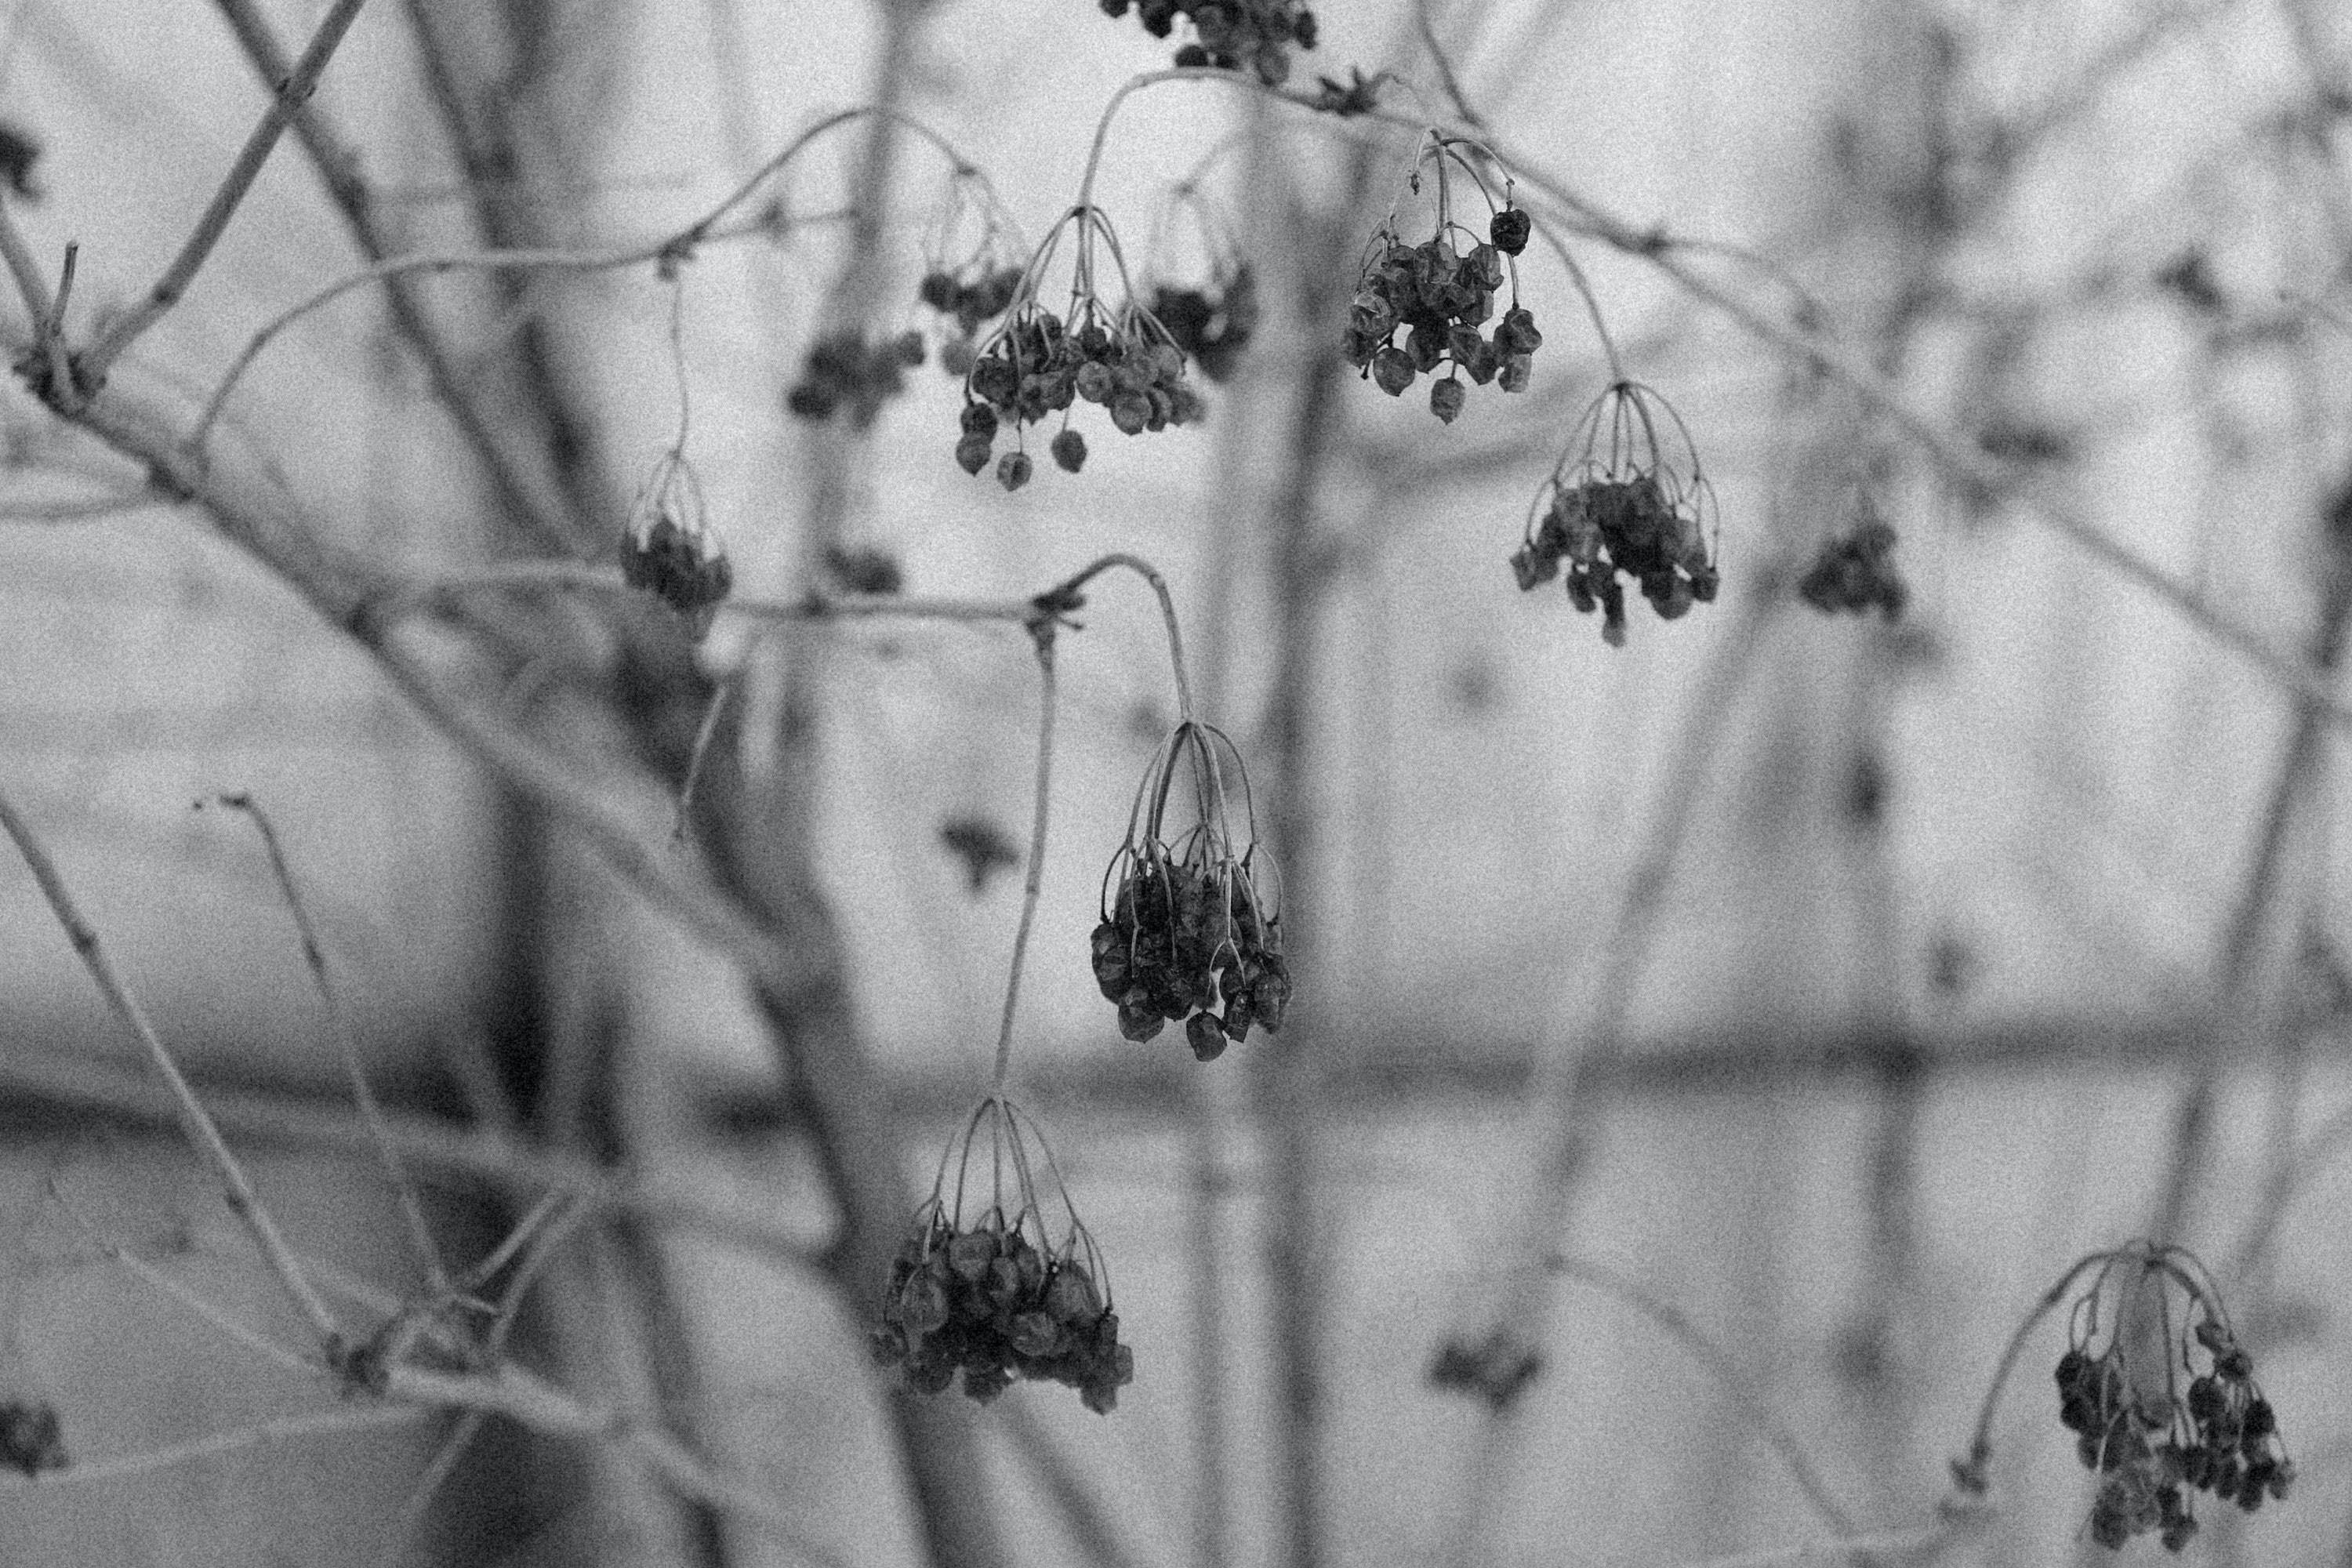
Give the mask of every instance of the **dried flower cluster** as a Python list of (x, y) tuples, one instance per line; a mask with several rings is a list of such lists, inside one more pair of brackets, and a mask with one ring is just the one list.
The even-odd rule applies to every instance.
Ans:
[[(1226, 812), (1223, 769), (1229, 765), (1247, 790), (1238, 754), (1220, 731), (1187, 721), (1161, 745), (1139, 788), (1126, 841), (1105, 876), (1108, 904), (1091, 941), (1094, 973), (1104, 997), (1116, 1005), (1121, 1035), (1131, 1041), (1149, 1041), (1169, 1022), (1185, 1022), (1188, 1043), (1198, 1060), (1210, 1061), (1257, 1026), (1278, 1031), (1290, 992), (1276, 909), (1260, 886), (1254, 826), (1237, 852)], [(1180, 774), (1188, 783), (1197, 808), (1192, 825), (1171, 837), (1165, 832), (1169, 798)]]
[[(1125, 268), (1106, 218), (1093, 207), (1079, 207), (1064, 216), (1030, 266), (1002, 327), (982, 345), (968, 377), (955, 459), (975, 477), (989, 464), (996, 437), (1007, 425), (1018, 433), (1082, 402), (1105, 406), (1116, 429), (1130, 436), (1196, 421), (1205, 410), (1185, 378), (1186, 357), (1166, 327), (1128, 294), (1115, 306), (1097, 292), (1094, 247), (1098, 238), (1108, 247), (1125, 284)], [(1035, 284), (1065, 228), (1078, 229), (1076, 267), (1069, 306), (1060, 314), (1036, 302)], [(1058, 467), (1078, 472), (1087, 456), (1084, 437), (1065, 425), (1048, 448)], [(1017, 447), (996, 460), (996, 478), (1008, 489), (1019, 489), (1034, 471), (1028, 453)]]
[(67, 1468), (71, 1461), (63, 1441), (60, 1419), (55, 1406), (47, 1400), (20, 1398), (0, 1402), (0, 1467), (13, 1469), (28, 1478)]
[[(1452, 219), (1446, 169), (1450, 160), (1475, 181), (1475, 171), (1446, 142), (1436, 141), (1423, 157), (1435, 162), (1440, 179), (1435, 230), (1428, 239), (1413, 245), (1401, 237), (1393, 216), (1376, 233), (1363, 262), (1342, 345), (1345, 357), (1391, 395), (1402, 395), (1421, 374), (1446, 373), (1430, 389), (1431, 412), (1449, 425), (1466, 404), (1465, 375), (1477, 385), (1497, 381), (1504, 392), (1522, 392), (1529, 384), (1533, 353), (1543, 342), (1532, 313), (1518, 303), (1515, 263), (1532, 232), (1527, 214), (1508, 205), (1490, 215), (1486, 237), (1479, 238)], [(1508, 281), (1511, 301), (1487, 335), (1479, 329), (1495, 317), (1496, 294)]]
[(1851, 530), (1826, 539), (1798, 585), (1799, 595), (1808, 604), (1826, 614), (1849, 612), (1860, 615), (1875, 606), (1888, 622), (1898, 619), (1907, 601), (1908, 590), (1891, 556), (1898, 537), (1892, 526), (1874, 517)]
[(799, 381), (787, 392), (787, 410), (801, 419), (821, 423), (845, 409), (854, 428), (869, 428), (884, 405), (904, 390), (904, 370), (921, 365), (927, 353), (921, 333), (912, 330), (869, 341), (863, 332), (852, 330), (820, 336), (808, 351)]
[[(1153, 37), (1166, 38), (1180, 16), (1192, 23), (1198, 41), (1180, 47), (1173, 60), (1177, 66), (1252, 70), (1266, 86), (1279, 86), (1289, 76), (1289, 48), (1313, 49), (1318, 30), (1314, 14), (1297, 0), (1132, 0), (1139, 22)], [(1128, 14), (1131, 0), (1098, 0), (1105, 14), (1116, 19)]]
[(1149, 310), (1179, 348), (1212, 383), (1222, 384), (1230, 378), (1256, 326), (1260, 313), (1254, 271), (1245, 261), (1235, 261), (1220, 268), (1200, 287), (1159, 286), (1153, 292)]
[(723, 548), (707, 523), (698, 480), (680, 452), (673, 449), (657, 462), (634, 505), (622, 543), (622, 567), (625, 582), (664, 601), (687, 619), (690, 635), (698, 639), (707, 633), (717, 608), (732, 588), (732, 570)]
[[(1658, 395), (1635, 383), (1619, 381), (1590, 405), (1559, 466), (1538, 491), (1521, 546), (1510, 562), (1521, 590), (1531, 590), (1566, 571), (1567, 594), (1580, 612), (1603, 611), (1603, 638), (1612, 646), (1623, 646), (1626, 603), (1619, 574), (1632, 578), (1661, 618), (1672, 620), (1716, 596), (1720, 584), (1705, 522), (1712, 500), (1685, 426)], [(1659, 435), (1658, 414), (1669, 418), (1681, 445), (1680, 460)]]
[[(1087, 1408), (1108, 1414), (1133, 1375), (1133, 1351), (1121, 1343), (1102, 1260), (1053, 1173), (1066, 1228), (1058, 1243), (1051, 1239), (1034, 1182), (1029, 1141), (1052, 1163), (1033, 1123), (1009, 1102), (993, 1096), (980, 1106), (943, 1160), (931, 1198), (915, 1214), (894, 1263), (872, 1346), (880, 1363), (902, 1367), (907, 1387), (928, 1395), (944, 1392), (961, 1370), (964, 1394), (985, 1404), (1020, 1377), (1076, 1387)], [(991, 1178), (985, 1204), (968, 1186), (984, 1124)], [(957, 1165), (950, 1199), (947, 1179), (949, 1163)]]
[(2295, 1470), (2282, 1446), (2273, 1408), (2253, 1380), (2252, 1358), (2238, 1343), (2201, 1265), (2180, 1248), (2136, 1246), (2112, 1255), (2075, 1308), (2068, 1348), (2056, 1365), (2061, 1420), (2076, 1436), (2082, 1464), (2102, 1476), (2090, 1519), (2090, 1534), (2102, 1544), (2116, 1549), (2136, 1535), (2155, 1531), (2168, 1551), (2180, 1552), (2198, 1529), (2189, 1493), (2201, 1489), (2248, 1512), (2289, 1494)]
[(961, 167), (953, 174), (924, 241), (925, 270), (917, 288), (919, 301), (945, 319), (939, 359), (942, 369), (957, 379), (968, 375), (976, 358), (976, 338), (982, 328), (1003, 315), (1013, 301), (1023, 281), (1024, 247), (986, 177), (976, 168)]
[(919, 299), (952, 322), (953, 330), (942, 342), (940, 355), (941, 367), (954, 376), (969, 375), (977, 357), (976, 336), (981, 327), (1003, 314), (1012, 301), (1023, 277), (1020, 267), (989, 264), (969, 270), (969, 277), (953, 270), (936, 269), (926, 274), (919, 286)]

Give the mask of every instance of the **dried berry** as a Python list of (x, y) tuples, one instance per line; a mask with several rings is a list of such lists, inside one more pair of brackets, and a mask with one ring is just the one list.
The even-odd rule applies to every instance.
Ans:
[(1050, 444), (1049, 450), (1057, 466), (1068, 473), (1078, 473), (1083, 467), (1087, 455), (1087, 447), (1083, 436), (1077, 431), (1066, 428), (1057, 434)]
[(1498, 252), (1515, 257), (1522, 253), (1531, 236), (1531, 219), (1525, 210), (1507, 205), (1491, 216), (1489, 226), (1490, 242)]
[(996, 473), (998, 481), (1006, 491), (1017, 490), (1028, 482), (1032, 475), (1034, 464), (1026, 454), (1018, 450), (1003, 455), (998, 462)]

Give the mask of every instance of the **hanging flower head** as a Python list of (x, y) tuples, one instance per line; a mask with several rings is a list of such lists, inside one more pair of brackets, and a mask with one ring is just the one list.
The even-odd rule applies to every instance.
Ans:
[[(1221, 384), (1231, 377), (1261, 315), (1254, 270), (1223, 216), (1193, 182), (1188, 182), (1172, 189), (1154, 225), (1151, 259), (1147, 265), (1150, 314), (1166, 328), (1175, 342), (1208, 380)], [(1176, 268), (1170, 256), (1182, 245), (1176, 232), (1181, 226), (1192, 230), (1192, 246), (1204, 259), (1196, 268)]]
[[(1065, 214), (1030, 260), (998, 329), (981, 343), (968, 377), (956, 461), (975, 477), (989, 464), (997, 435), (1010, 426), (1017, 443), (1024, 428), (1062, 414), (1062, 429), (1049, 446), (1057, 466), (1076, 472), (1086, 458), (1085, 438), (1067, 426), (1067, 413), (1077, 401), (1101, 405), (1120, 433), (1131, 436), (1195, 421), (1204, 407), (1185, 376), (1186, 355), (1172, 332), (1136, 299), (1114, 230), (1099, 208), (1081, 205)], [(1059, 313), (1039, 302), (1039, 288), (1064, 234), (1076, 233), (1071, 289), (1066, 309)], [(1033, 473), (1032, 459), (1019, 447), (997, 459), (996, 477), (1007, 489), (1018, 489)], [(1115, 268), (1120, 289), (1115, 301), (1103, 292), (1097, 245)]]
[(2253, 1380), (2252, 1358), (2237, 1341), (2218, 1293), (2199, 1260), (2181, 1247), (2136, 1243), (2109, 1254), (2072, 1310), (2068, 1348), (2056, 1365), (2061, 1422), (2075, 1434), (2082, 1464), (2103, 1477), (2089, 1521), (2093, 1538), (2113, 1549), (2137, 1534), (2157, 1531), (2168, 1551), (2179, 1552), (2198, 1528), (2187, 1494), (2202, 1489), (2249, 1512), (2288, 1495), (2295, 1470), (2279, 1437), (2275, 1413)]
[[(1087, 1408), (1107, 1415), (1133, 1376), (1133, 1352), (1120, 1343), (1107, 1268), (1092, 1237), (1076, 1214), (1051, 1153), (1034, 1122), (1002, 1096), (991, 1096), (975, 1110), (942, 1156), (930, 1197), (915, 1212), (895, 1259), (872, 1345), (878, 1362), (902, 1367), (907, 1387), (928, 1395), (942, 1393), (961, 1370), (965, 1394), (988, 1403), (1019, 1377), (1076, 1387)], [(1041, 1200), (1035, 1168), (1041, 1156), (1051, 1195)]]
[(624, 536), (621, 564), (626, 584), (657, 596), (686, 618), (691, 637), (698, 640), (707, 634), (717, 607), (731, 589), (732, 572), (723, 546), (708, 522), (699, 482), (680, 449), (674, 447), (657, 461), (635, 500)]
[[(1148, 1041), (1168, 1022), (1185, 1022), (1188, 1042), (1199, 1060), (1211, 1060), (1255, 1026), (1278, 1030), (1290, 992), (1276, 905), (1259, 858), (1246, 780), (1238, 753), (1222, 731), (1187, 721), (1160, 745), (1139, 789), (1126, 841), (1105, 875), (1106, 908), (1092, 938), (1093, 967), (1103, 996), (1117, 1005), (1120, 1032), (1129, 1041)], [(1228, 813), (1223, 772), (1229, 765), (1243, 789), (1246, 838), (1237, 846)], [(1179, 777), (1187, 783), (1194, 808), (1188, 825), (1172, 828), (1167, 814)]]
[(1618, 574), (1631, 577), (1662, 619), (1675, 619), (1716, 596), (1720, 580), (1709, 542), (1714, 501), (1685, 425), (1660, 395), (1637, 383), (1621, 381), (1609, 387), (1586, 409), (1559, 465), (1535, 496), (1522, 547), (1510, 560), (1520, 588), (1530, 590), (1559, 574), (1564, 563), (1568, 595), (1580, 612), (1602, 609), (1604, 640), (1622, 647), (1625, 633), (1624, 595)]
[[(1464, 377), (1479, 385), (1497, 381), (1504, 392), (1523, 392), (1530, 383), (1533, 354), (1544, 341), (1531, 311), (1519, 303), (1516, 259), (1532, 231), (1528, 215), (1506, 200), (1497, 207), (1467, 149), (1489, 157), (1475, 144), (1433, 134), (1425, 139), (1407, 184), (1413, 194), (1423, 190), (1424, 167), (1435, 172), (1434, 228), (1426, 240), (1409, 241), (1395, 210), (1383, 222), (1366, 248), (1342, 345), (1346, 359), (1392, 396), (1401, 396), (1421, 374), (1445, 373), (1430, 387), (1431, 412), (1449, 425), (1467, 402)], [(1485, 206), (1483, 233), (1455, 217), (1453, 192), (1456, 178), (1468, 178)], [(1509, 303), (1496, 321), (1496, 293), (1508, 282)]]
[(940, 357), (942, 367), (960, 379), (969, 374), (976, 356), (976, 336), (982, 327), (1001, 316), (1011, 304), (1023, 279), (1025, 247), (984, 174), (973, 167), (958, 168), (923, 242), (925, 271), (917, 289), (919, 301), (945, 320)]
[(1844, 612), (1862, 616), (1875, 606), (1888, 623), (1899, 619), (1908, 599), (1908, 587), (1892, 555), (1898, 538), (1895, 530), (1866, 504), (1864, 515), (1845, 531), (1827, 536), (1798, 584), (1799, 597), (1826, 616)]

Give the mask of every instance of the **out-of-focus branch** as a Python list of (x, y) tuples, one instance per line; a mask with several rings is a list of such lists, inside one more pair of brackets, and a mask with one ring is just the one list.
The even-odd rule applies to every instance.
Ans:
[[(114, 360), (177, 303), (209, 256), (286, 129), (314, 92), (319, 79), (365, 0), (335, 0), (298, 61), (273, 82), (275, 96), (182, 248), (140, 303), (119, 317), (99, 339), (77, 356), (74, 370), (84, 387), (100, 384)], [(57, 388), (58, 397), (75, 395), (75, 388)]]
[(95, 927), (84, 917), (41, 839), (4, 792), (0, 794), (0, 826), (15, 843), (58, 921), (111, 1009), (133, 1035), (173, 1097), (184, 1137), (220, 1187), (227, 1206), (244, 1227), (292, 1303), (330, 1351), (341, 1342), (337, 1322), (303, 1272), (237, 1157), (233, 1152), (109, 955)]
[[(438, 402), (448, 413), (518, 529), (541, 549), (570, 554), (572, 535), (561, 504), (526, 474), (497, 433), (498, 423), (477, 380), (461, 374), (415, 292), (397, 279), (389, 290), (394, 326), (424, 364)], [(295, 121), (297, 132), (359, 248), (372, 261), (383, 262), (400, 248), (381, 223), (356, 151), (331, 117), (314, 102), (302, 105)], [(253, 0), (215, 0), (264, 83), (282, 81), (289, 70), (284, 51)]]
[(1818, 1516), (1841, 1537), (1853, 1537), (1858, 1531), (1853, 1519), (1832, 1495), (1800, 1441), (1773, 1410), (1768, 1398), (1744, 1376), (1731, 1356), (1678, 1308), (1611, 1268), (1565, 1254), (1552, 1254), (1544, 1260), (1549, 1272), (1587, 1286), (1635, 1310), (1684, 1346), (1732, 1400), (1745, 1420), (1781, 1460)]
[(0, 1466), (0, 1494), (33, 1489), (45, 1492), (124, 1481), (241, 1453), (261, 1446), (278, 1443), (310, 1444), (329, 1436), (420, 1425), (436, 1418), (436, 1411), (415, 1405), (349, 1405), (268, 1420), (144, 1451), (96, 1459), (77, 1458), (69, 1467), (34, 1477)]

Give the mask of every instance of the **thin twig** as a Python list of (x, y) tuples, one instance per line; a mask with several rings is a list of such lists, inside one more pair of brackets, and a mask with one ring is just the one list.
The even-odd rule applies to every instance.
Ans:
[(394, 1188), (415, 1247), (433, 1289), (446, 1289), (448, 1279), (430, 1224), (394, 1144), (383, 1111), (362, 1065), (351, 1021), (329, 972), (324, 949), (290, 869), (273, 823), (262, 806), (246, 792), (215, 795), (221, 807), (247, 816), (260, 835), (274, 877), (297, 928), (304, 958), (329, 1016), (330, 1029), (359, 1113)]
[(55, 301), (43, 273), (21, 231), (17, 227), (5, 200), (0, 200), (0, 259), (5, 259), (30, 322), (29, 340), (38, 343), (46, 325), (56, 318)]
[(104, 497), (16, 504), (0, 501), (0, 524), (50, 524), (60, 525), (91, 522), (152, 507), (173, 504), (169, 498), (149, 489)]
[[(718, 605), (719, 613), (754, 621), (779, 622), (887, 618), (1000, 621), (1024, 626), (1038, 619), (1041, 611), (1035, 599), (979, 599), (898, 595), (842, 595), (814, 592), (790, 601), (731, 598)], [(375, 613), (389, 622), (416, 608), (454, 601), (477, 593), (533, 589), (642, 600), (645, 591), (630, 586), (614, 568), (564, 562), (519, 562), (488, 566), (463, 574), (407, 581), (385, 595)]]
[[(140, 304), (120, 316), (107, 331), (79, 355), (78, 371), (84, 384), (93, 387), (101, 383), (110, 365), (134, 342), (175, 305), (203, 266), (289, 124), (314, 92), (320, 78), (365, 0), (335, 0), (290, 73), (278, 86), (274, 98), (182, 248)], [(61, 396), (71, 389), (58, 388)]]
[[(2276, 761), (2254, 854), (2248, 865), (2224, 935), (2219, 988), (2219, 1024), (2174, 1107), (2170, 1147), (2148, 1235), (2161, 1243), (2180, 1239), (2195, 1193), (2210, 1159), (2211, 1124), (2223, 1075), (2231, 1066), (2273, 1053), (2287, 950), (2301, 936), (2303, 912), (2312, 890), (2307, 841), (2314, 809), (2324, 811), (2329, 752), (2321, 711), (2308, 700), (2298, 701), (2287, 743)], [(2308, 656), (2310, 669), (2324, 681), (2335, 679), (2352, 632), (2352, 563), (2331, 508), (2315, 519), (2315, 558), (2322, 563), (2324, 584)], [(2346, 479), (2340, 510), (2352, 517), (2352, 479)]]
[(838, 127), (866, 118), (882, 119), (912, 132), (937, 149), (958, 174), (974, 176), (986, 184), (984, 173), (941, 136), (915, 117), (889, 107), (868, 105), (831, 113), (801, 133), (793, 142), (765, 163), (707, 215), (680, 231), (666, 246), (671, 255), (683, 258), (713, 236), (719, 225), (756, 190), (818, 139)]
[(49, 1191), (60, 1208), (89, 1238), (93, 1247), (103, 1256), (156, 1292), (168, 1297), (223, 1335), (264, 1360), (285, 1370), (313, 1375), (320, 1371), (320, 1363), (274, 1341), (229, 1314), (175, 1277), (105, 1236), (67, 1201), (52, 1179)]
[(1990, 1484), (1987, 1470), (1992, 1452), (1990, 1431), (2003, 1391), (2026, 1342), (2043, 1318), (2057, 1306), (2083, 1273), (2113, 1258), (2113, 1249), (2101, 1249), (2078, 1259), (2046, 1290), (2016, 1328), (2000, 1358), (1981, 1402), (1966, 1458), (1954, 1462), (1954, 1476), (1963, 1492), (1982, 1493)]
[(1884, 1568), (1892, 1563), (1924, 1563), (1942, 1555), (1968, 1533), (1974, 1515), (1961, 1515), (1929, 1525), (1826, 1542), (1818, 1542), (1706, 1560), (1691, 1568)]
[(1544, 1259), (1548, 1271), (1589, 1286), (1636, 1310), (1685, 1346), (1730, 1397), (1751, 1426), (1782, 1461), (1816, 1512), (1839, 1536), (1853, 1537), (1859, 1527), (1832, 1494), (1800, 1442), (1774, 1411), (1769, 1400), (1748, 1381), (1733, 1359), (1678, 1308), (1622, 1276), (1596, 1263), (1554, 1253)]
[(1152, 588), (1158, 601), (1169, 647), (1172, 674), (1178, 699), (1180, 721), (1189, 723), (1192, 721), (1193, 710), (1181, 626), (1166, 581), (1154, 566), (1139, 555), (1122, 552), (1103, 555), (1031, 602), (1034, 612), (1067, 602), (1075, 608), (1080, 590), (1097, 574), (1120, 566), (1138, 574)]
[(522, 1369), (506, 1363), (487, 1373), (459, 1374), (405, 1365), (391, 1368), (388, 1398), (454, 1410), (478, 1410), (508, 1417), (540, 1436), (591, 1439), (614, 1444), (637, 1458), (683, 1495), (755, 1522), (812, 1562), (838, 1566), (841, 1559), (808, 1540), (798, 1520), (767, 1496), (710, 1467), (673, 1437), (618, 1410), (591, 1405)]
[(687, 768), (679, 786), (672, 832), (672, 844), (683, 847), (688, 840), (691, 811), (697, 790), (725, 707), (741, 679), (741, 669), (719, 679), (709, 699), (689, 750)]
[(2217, 608), (2197, 590), (2175, 579), (2067, 506), (2047, 496), (2028, 492), (2024, 479), (2007, 464), (1973, 451), (1913, 405), (1884, 378), (1824, 342), (1781, 324), (1695, 269), (1657, 236), (1615, 217), (1523, 159), (1498, 147), (1497, 153), (1526, 184), (1549, 198), (1612, 247), (1644, 259), (1700, 301), (1709, 304), (1756, 337), (1846, 387), (1870, 409), (1903, 433), (1952, 484), (1971, 496), (2012, 501), (2116, 574), (2151, 594), (2207, 636), (2245, 657), (2284, 690), (2320, 705), (2336, 727), (2352, 729), (2352, 713), (2336, 701), (2327, 684), (2245, 621)]
[[(619, 1172), (495, 1133), (464, 1131), (414, 1117), (387, 1114), (388, 1130), (401, 1156), (414, 1169), (446, 1186), (483, 1184), (514, 1194), (519, 1203), (558, 1192), (598, 1213), (626, 1213), (739, 1247), (755, 1256), (799, 1268), (814, 1267), (816, 1256), (789, 1225), (780, 1220), (778, 1205), (753, 1195), (730, 1198), (678, 1177)], [(25, 1052), (0, 1062), (0, 1090), (139, 1121), (172, 1121), (173, 1102), (149, 1079), (90, 1062), (28, 1059)], [(215, 1091), (210, 1108), (217, 1121), (250, 1142), (367, 1155), (373, 1142), (346, 1111), (327, 1110), (305, 1100), (236, 1090)]]
[[(424, 364), (437, 398), (478, 462), (517, 528), (542, 549), (568, 554), (573, 549), (561, 504), (523, 472), (497, 435), (502, 422), (478, 377), (461, 373), (411, 289), (395, 279), (388, 289), (393, 325)], [(383, 262), (397, 248), (385, 232), (356, 150), (315, 100), (300, 107), (295, 130), (359, 249), (372, 261)], [(290, 74), (286, 54), (253, 0), (215, 0), (261, 81), (273, 87)]]
[(44, 1491), (89, 1486), (139, 1478), (238, 1453), (267, 1444), (284, 1441), (306, 1442), (325, 1436), (414, 1426), (434, 1418), (437, 1412), (414, 1405), (345, 1404), (320, 1410), (261, 1421), (251, 1426), (218, 1432), (142, 1452), (91, 1460), (78, 1459), (67, 1468), (31, 1476), (0, 1466), (0, 1491), (36, 1489)]
[(57, 919), (114, 1013), (133, 1034), (173, 1095), (183, 1131), (199, 1159), (211, 1169), (231, 1210), (250, 1233), (258, 1250), (295, 1306), (326, 1345), (340, 1341), (337, 1323), (303, 1273), (247, 1174), (103, 948), (98, 932), (82, 915), (48, 852), (4, 791), (0, 793), (0, 822), (27, 864)]

